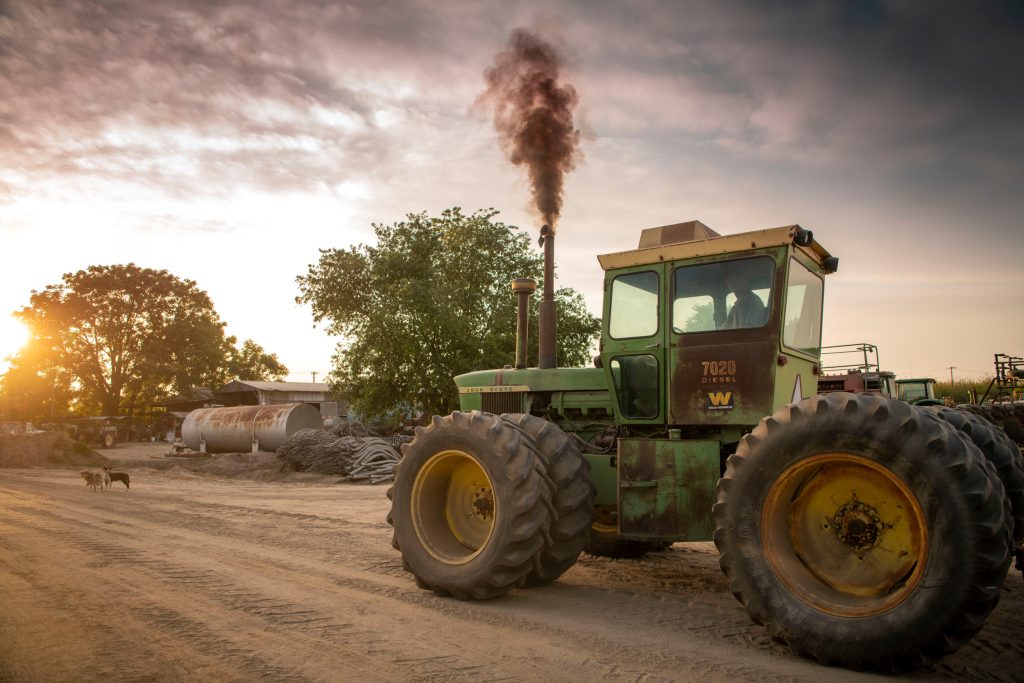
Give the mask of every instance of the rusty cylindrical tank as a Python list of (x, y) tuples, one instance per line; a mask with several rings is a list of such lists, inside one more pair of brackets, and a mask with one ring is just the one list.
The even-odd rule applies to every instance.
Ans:
[(292, 403), (283, 404), (226, 407), (197, 409), (189, 413), (183, 422), (181, 431), (183, 441), (192, 450), (214, 453), (243, 453), (260, 451), (274, 451), (298, 430), (306, 428), (321, 429), (323, 424), (319, 411), (309, 404)]

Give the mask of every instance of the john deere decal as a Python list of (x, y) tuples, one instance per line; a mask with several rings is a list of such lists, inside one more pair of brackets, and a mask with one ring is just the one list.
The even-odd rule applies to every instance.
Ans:
[(707, 410), (716, 411), (729, 410), (733, 410), (733, 392), (729, 391), (718, 391), (714, 392), (709, 392), (707, 396), (706, 406)]

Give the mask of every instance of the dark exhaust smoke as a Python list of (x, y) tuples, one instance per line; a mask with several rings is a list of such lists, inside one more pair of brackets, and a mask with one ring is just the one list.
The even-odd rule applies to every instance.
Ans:
[(574, 168), (579, 156), (580, 131), (574, 126), (573, 113), (579, 99), (576, 90), (569, 84), (559, 82), (562, 59), (553, 46), (524, 28), (517, 28), (511, 34), (506, 48), (495, 56), (493, 65), (485, 71), (486, 89), (477, 100), (493, 108), (495, 127), (500, 137), (502, 149), (514, 164), (527, 166), (536, 209), (553, 234), (561, 210), (565, 175)]

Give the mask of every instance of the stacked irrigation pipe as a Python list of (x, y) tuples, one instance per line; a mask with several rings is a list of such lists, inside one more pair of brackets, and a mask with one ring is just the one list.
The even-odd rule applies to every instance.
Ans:
[[(402, 443), (410, 441), (411, 437), (397, 435), (389, 437), (370, 435), (373, 431), (360, 425), (354, 428), (348, 425), (346, 434), (339, 434), (340, 429), (325, 431), (310, 429), (299, 430), (287, 442), (277, 449), (277, 455), (283, 461), (282, 469), (287, 470), (341, 475), (353, 481), (362, 481), (374, 484), (394, 481), (394, 468), (401, 456), (399, 450)], [(347, 435), (356, 432), (363, 436)]]

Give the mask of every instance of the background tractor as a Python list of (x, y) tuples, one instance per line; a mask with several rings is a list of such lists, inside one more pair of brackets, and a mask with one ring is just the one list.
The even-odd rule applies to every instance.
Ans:
[(877, 346), (869, 343), (857, 343), (822, 347), (820, 353), (822, 360), (821, 373), (817, 379), (817, 394), (824, 394), (836, 392), (867, 393), (888, 397), (896, 397), (896, 382), (894, 373), (880, 369)]
[(937, 381), (932, 378), (908, 378), (896, 380), (897, 398), (912, 404), (922, 406), (932, 406), (943, 405), (943, 401), (935, 396), (934, 387)]
[(756, 622), (800, 653), (822, 662), (895, 672), (929, 663), (961, 646), (977, 632), (996, 603), (1014, 548), (1024, 533), (1024, 479), (1019, 452), (1003, 434), (973, 415), (940, 407), (922, 408), (878, 395), (839, 392), (817, 396), (824, 276), (836, 271), (839, 262), (798, 225), (722, 237), (697, 221), (643, 230), (638, 249), (598, 256), (606, 278), (600, 353), (593, 368), (557, 368), (553, 311), (553, 238), (545, 239), (545, 285), (540, 318), (540, 368), (526, 368), (526, 304), (536, 285), (530, 280), (513, 282), (521, 306), (516, 365), (457, 376), (461, 410), (418, 428), (397, 469), (389, 521), (394, 527), (393, 542), (420, 588), (460, 599), (491, 599), (511, 589), (550, 583), (571, 567), (583, 550), (606, 555), (638, 555), (676, 541), (715, 541), (733, 592)]
[[(935, 394), (936, 380), (931, 378), (895, 379), (894, 373), (880, 369), (877, 346), (861, 342), (852, 344), (821, 347), (822, 373), (817, 379), (817, 394), (825, 394), (837, 392), (864, 393), (894, 398), (919, 406), (939, 406), (951, 404), (951, 399), (937, 398)], [(1020, 446), (1024, 446), (1024, 403), (1021, 399), (1024, 392), (1024, 359), (1003, 354), (995, 354), (995, 374), (980, 398), (973, 392), (969, 392), (972, 402), (950, 406), (973, 414), (989, 422), (990, 426), (1003, 433)], [(827, 356), (829, 365), (823, 364)]]

